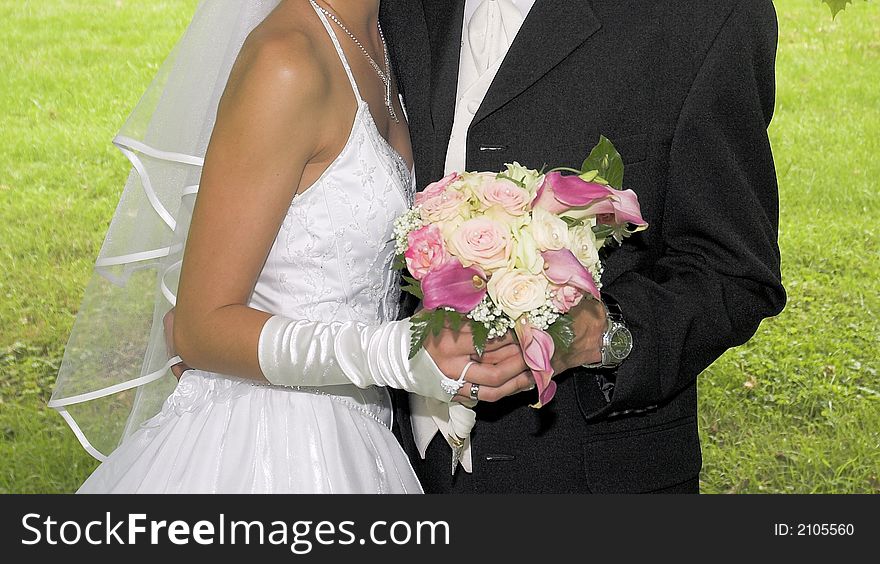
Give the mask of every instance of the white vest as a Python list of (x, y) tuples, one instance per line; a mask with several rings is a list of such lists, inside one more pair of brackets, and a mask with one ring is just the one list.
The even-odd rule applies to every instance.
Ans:
[[(455, 171), (461, 172), (465, 170), (467, 149), (467, 135), (469, 127), (501, 65), (509, 47), (522, 25), (522, 21), (532, 8), (536, 0), (507, 0), (504, 10), (507, 17), (488, 23), (496, 27), (488, 45), (472, 45), (470, 37), (474, 35), (476, 30), (470, 28), (476, 11), (484, 2), (492, 2), (496, 0), (467, 0), (464, 15), (458, 84), (453, 126), (448, 146), (445, 164), (445, 174)], [(486, 50), (481, 54), (484, 64), (487, 56), (493, 61), (486, 69), (478, 68), (479, 63), (474, 60), (480, 58), (473, 53), (474, 47)], [(521, 16), (509, 12), (514, 6), (519, 9)]]

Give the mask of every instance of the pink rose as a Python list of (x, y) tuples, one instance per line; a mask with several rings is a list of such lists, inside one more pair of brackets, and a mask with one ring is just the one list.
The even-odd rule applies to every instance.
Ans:
[(438, 195), (423, 201), (421, 205), (421, 216), (423, 220), (429, 223), (436, 223), (448, 221), (460, 215), (463, 209), (467, 204), (467, 200), (462, 193), (455, 191), (444, 191)]
[(437, 225), (431, 224), (408, 234), (408, 247), (404, 255), (408, 270), (416, 280), (420, 280), (431, 270), (440, 267), (450, 256), (446, 250), (442, 235)]
[(510, 231), (507, 226), (483, 217), (478, 217), (465, 222), (452, 233), (449, 242), (453, 254), (457, 255), (465, 267), (476, 264), (487, 270), (491, 270), (506, 266), (511, 254), (513, 246), (513, 239)]
[(502, 179), (498, 179), (483, 184), (476, 190), (476, 194), (481, 201), (488, 207), (495, 205), (499, 206), (508, 213), (515, 216), (520, 216), (526, 213), (530, 207), (531, 199), (531, 195), (525, 190), (508, 180)]
[(415, 195), (415, 205), (421, 205), (426, 201), (435, 198), (445, 192), (448, 186), (455, 182), (460, 178), (458, 173), (451, 173), (442, 179), (429, 185), (422, 191)]
[(566, 313), (572, 308), (579, 304), (584, 295), (581, 291), (574, 287), (566, 285), (563, 286), (553, 285), (553, 296), (551, 299), (553, 306), (562, 313)]

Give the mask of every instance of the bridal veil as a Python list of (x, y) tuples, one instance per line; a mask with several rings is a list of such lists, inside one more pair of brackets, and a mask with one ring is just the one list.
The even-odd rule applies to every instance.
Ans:
[(176, 360), (166, 350), (162, 319), (175, 302), (179, 270), (206, 149), (213, 128), (218, 105), (234, 62), (247, 36), (282, 0), (202, 0), (191, 23), (113, 142), (131, 162), (132, 168), (78, 312), (49, 405), (59, 411), (89, 453), (101, 460), (144, 421), (157, 414), (177, 383), (169, 369)]

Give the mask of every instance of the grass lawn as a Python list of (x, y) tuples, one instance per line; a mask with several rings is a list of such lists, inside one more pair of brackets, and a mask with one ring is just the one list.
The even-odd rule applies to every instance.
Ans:
[[(700, 417), (704, 459), (703, 492), (880, 492), (880, 298), (880, 235), (875, 219), (880, 213), (880, 159), (880, 4), (858, 2), (832, 21), (827, 7), (814, 0), (778, 0), (780, 35), (777, 108), (771, 132), (781, 188), (781, 248), (789, 303), (782, 316), (765, 322), (751, 342), (726, 354), (700, 377)], [(188, 21), (197, 0), (0, 0), (0, 148), (0, 493), (73, 492), (95, 466), (58, 415), (45, 407), (81, 296), (128, 171), (128, 163), (109, 142)]]

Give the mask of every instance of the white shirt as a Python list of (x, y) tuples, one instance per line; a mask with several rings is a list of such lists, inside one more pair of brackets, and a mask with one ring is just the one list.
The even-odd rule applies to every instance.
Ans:
[[(466, 27), (477, 8), (481, 4), (483, 0), (466, 0), (464, 18), (464, 23)], [(523, 14), (524, 18), (528, 14), (537, 0), (512, 0), (513, 4), (517, 6)]]
[[(479, 82), (464, 90), (463, 85), (459, 83), (456, 98), (456, 104), (453, 125), (448, 147), (446, 160), (445, 173), (455, 171), (464, 172), (467, 150), (467, 133), (474, 116), (477, 112), (501, 63), (500, 59), (497, 64), (480, 77)], [(475, 12), (484, 0), (466, 0), (463, 23), (463, 37), (467, 33), (467, 29)], [(510, 0), (522, 13), (524, 18), (528, 15), (537, 0)], [(468, 56), (462, 49), (461, 57)], [(466, 44), (463, 39), (462, 46)], [(460, 70), (462, 63), (460, 57)]]
[[(460, 80), (457, 92), (455, 114), (446, 162), (446, 172), (456, 171), (463, 172), (465, 165), (467, 132), (504, 57), (499, 60), (482, 74), (476, 82), (470, 86), (462, 85)], [(458, 433), (455, 429), (468, 427), (466, 419), (474, 417), (473, 412), (466, 409), (460, 409), (458, 404), (449, 405), (410, 394), (411, 422), (414, 438), (421, 457), (425, 458), (428, 445), (439, 430), (443, 437)], [(483, 0), (466, 0), (463, 23), (463, 47), (468, 43), (464, 41), (472, 17)], [(457, 453), (465, 470), (472, 473), (471, 439), (467, 437), (461, 450)], [(511, 0), (512, 4), (521, 11), (524, 20), (537, 0)], [(460, 76), (465, 56), (473, 56), (463, 51), (459, 62)], [(504, 55), (507, 49), (502, 49)]]

